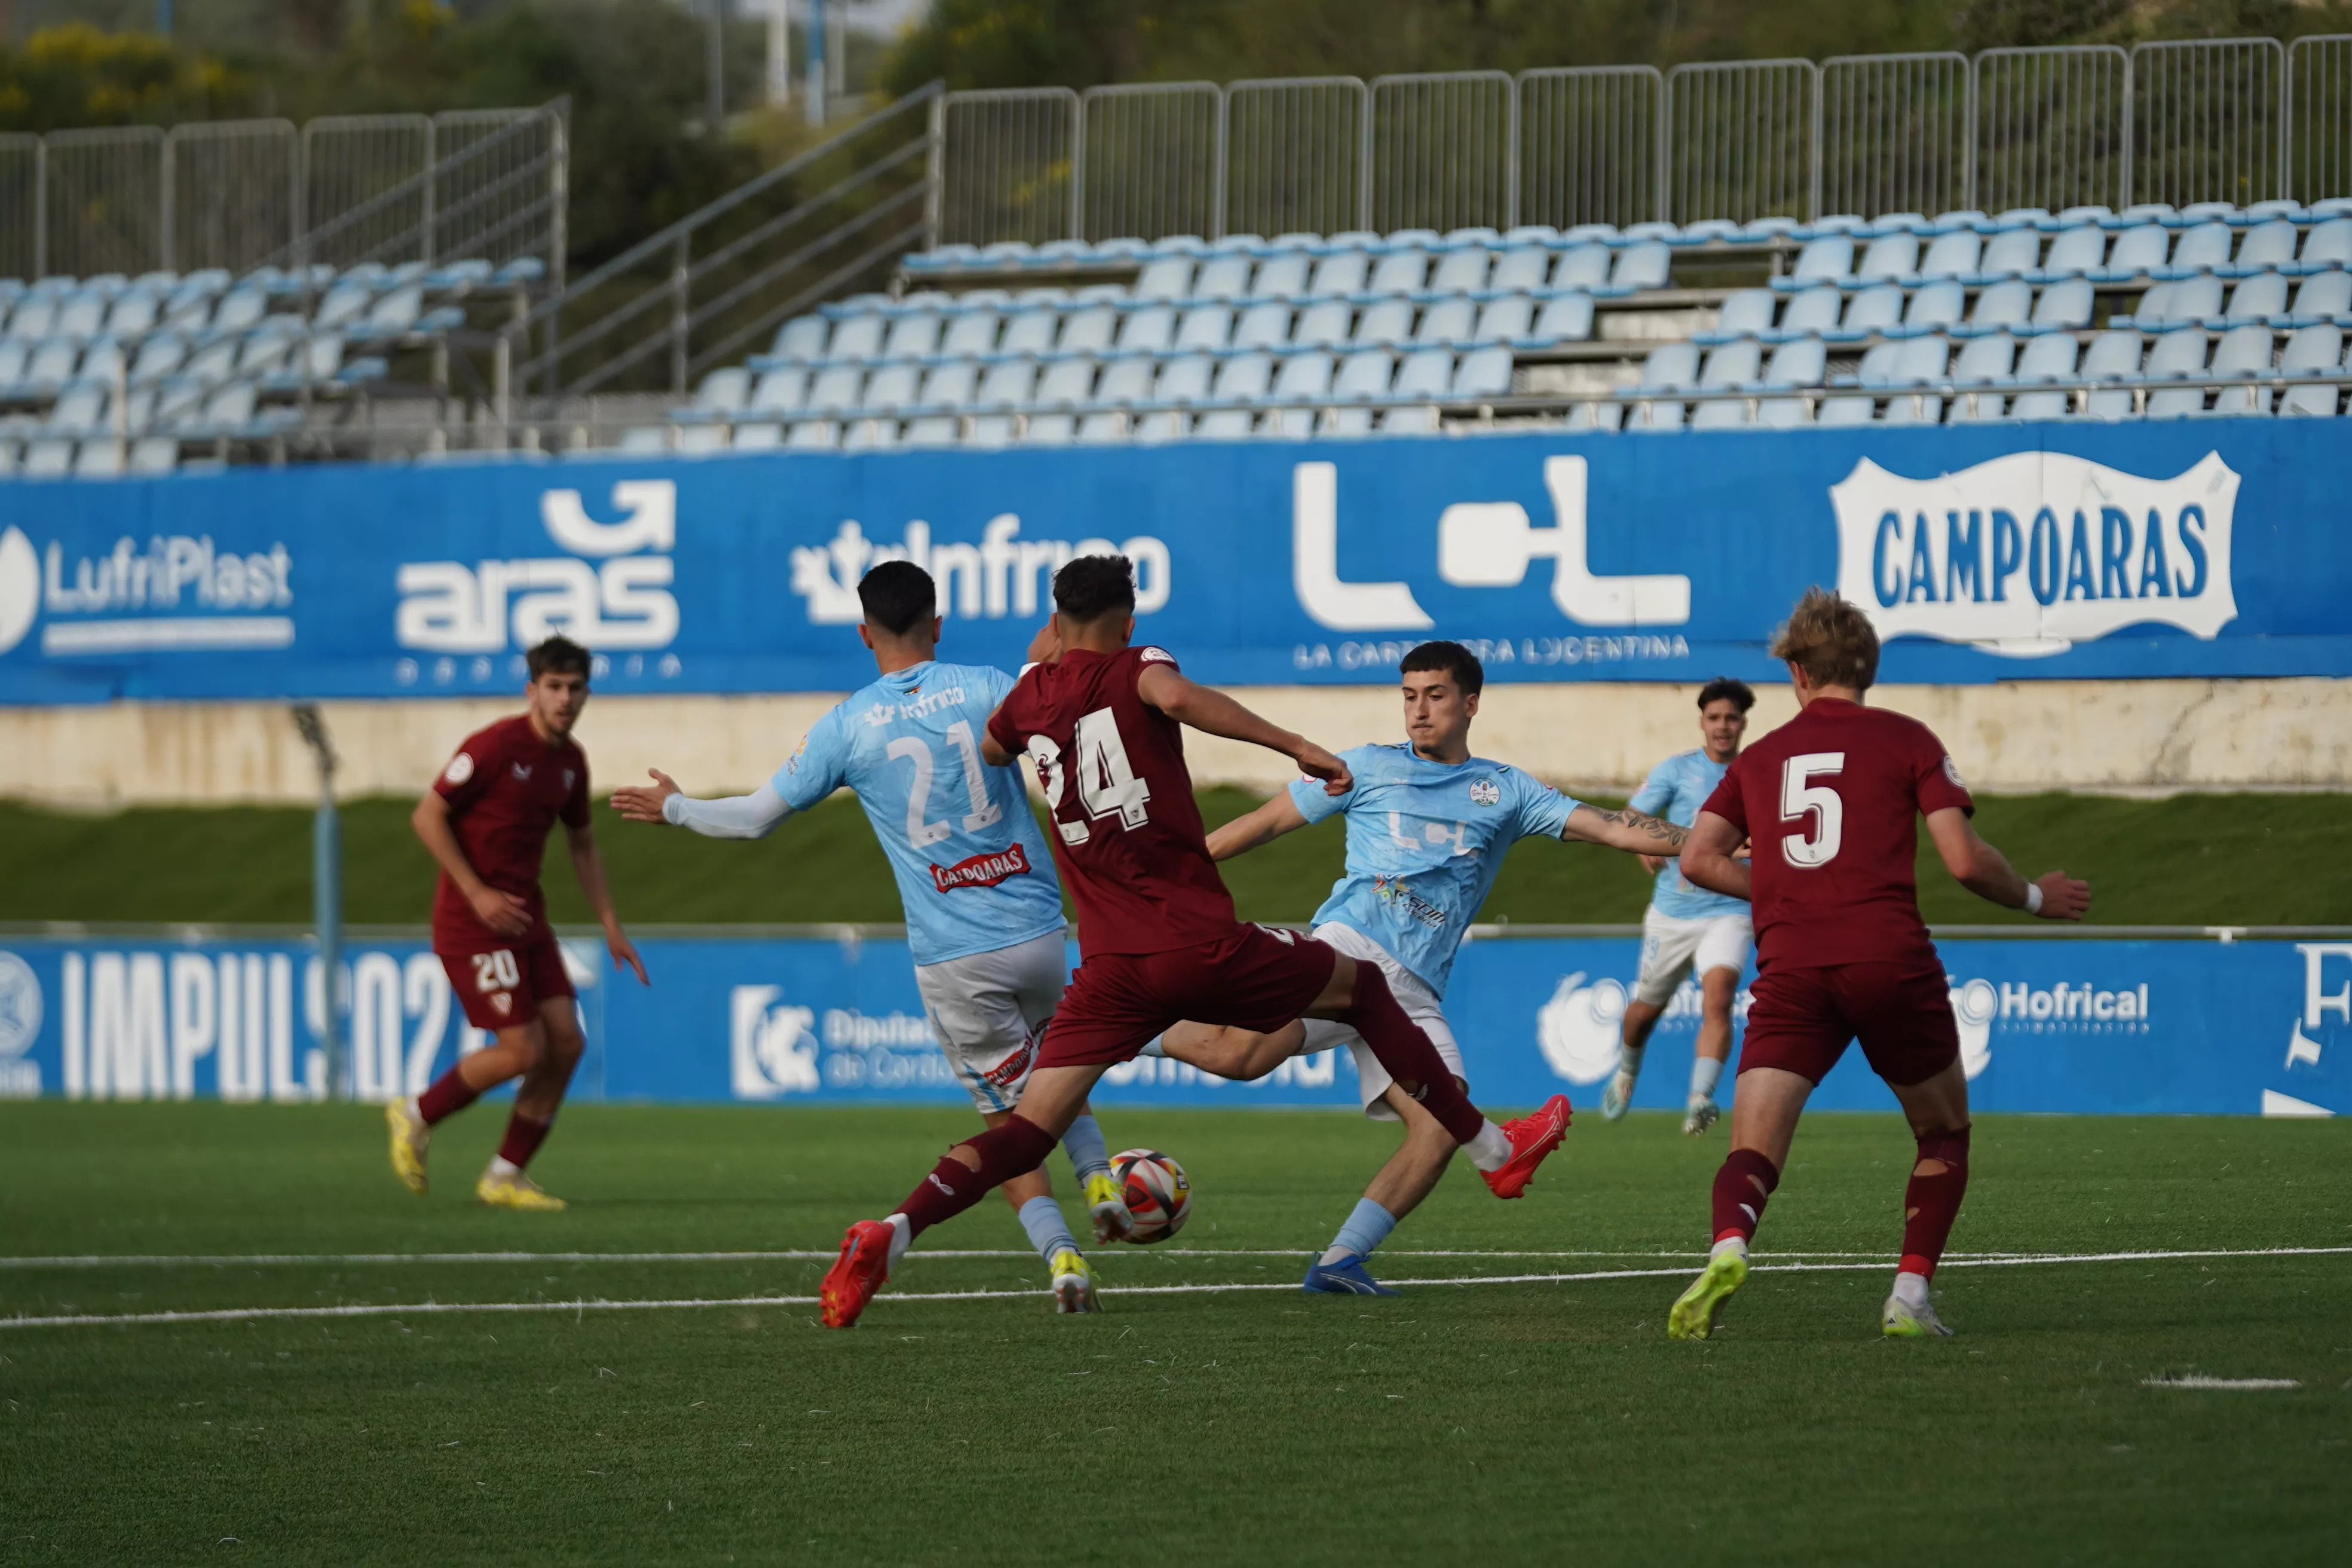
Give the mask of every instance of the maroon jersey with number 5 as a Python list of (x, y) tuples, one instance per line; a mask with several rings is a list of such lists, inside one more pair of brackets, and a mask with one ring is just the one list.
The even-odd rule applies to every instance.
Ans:
[(533, 922), (528, 932), (501, 937), (486, 927), (446, 871), (439, 879), (431, 919), (435, 951), (461, 953), (524, 945), (551, 935), (539, 877), (549, 833), (557, 819), (574, 828), (589, 824), (589, 771), (583, 750), (569, 738), (552, 744), (541, 739), (524, 714), (491, 724), (466, 739), (433, 785), (448, 804), (450, 825), (469, 865), (487, 885), (525, 899)]
[(1933, 958), (1933, 947), (1917, 906), (1915, 873), (1917, 816), (1948, 806), (1972, 812), (1974, 805), (1943, 745), (1923, 723), (1900, 714), (1836, 699), (1816, 699), (1789, 722), (1742, 751), (1704, 807), (1745, 833), (1751, 846), (1751, 895), (1759, 970)]
[(1136, 689), (1143, 669), (1155, 663), (1176, 668), (1173, 657), (1154, 646), (1107, 654), (1074, 649), (1025, 673), (989, 720), (989, 732), (1006, 752), (1031, 758), (1050, 806), (1055, 859), (1076, 909), (1079, 943), (1085, 955), (1155, 953), (1200, 945), (1232, 936), (1236, 921), (1233, 902), (1208, 852), (1177, 721), (1141, 700)]

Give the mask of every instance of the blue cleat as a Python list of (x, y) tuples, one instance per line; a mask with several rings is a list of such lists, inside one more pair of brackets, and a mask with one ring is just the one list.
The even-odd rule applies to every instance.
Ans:
[(1369, 1274), (1360, 1257), (1352, 1256), (1339, 1263), (1327, 1266), (1318, 1262), (1311, 1262), (1301, 1289), (1307, 1292), (1393, 1297), (1402, 1293), (1382, 1285)]

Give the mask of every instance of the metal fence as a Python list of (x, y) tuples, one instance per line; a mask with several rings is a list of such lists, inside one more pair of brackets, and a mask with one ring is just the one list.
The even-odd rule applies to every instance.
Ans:
[(568, 179), (566, 103), (534, 108), (395, 116), (328, 117), (297, 128), (283, 120), (192, 123), (173, 128), (127, 127), (0, 137), (0, 276), (80, 275), (224, 268), (236, 272), (267, 263), (433, 260), (474, 256), (499, 261), (538, 255), (561, 277)]
[(2296, 40), (2232, 39), (2110, 46), (1689, 64), (1667, 72), (1632, 67), (1356, 78), (1311, 78), (1096, 89), (1077, 99), (1061, 89), (947, 94), (941, 238), (969, 242), (1429, 227), (1791, 216), (2212, 200), (2352, 195), (2352, 35)]

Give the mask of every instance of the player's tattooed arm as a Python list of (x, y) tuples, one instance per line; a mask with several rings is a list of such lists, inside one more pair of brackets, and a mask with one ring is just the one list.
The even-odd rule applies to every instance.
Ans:
[(1258, 745), (1292, 758), (1306, 775), (1323, 781), (1329, 795), (1347, 794), (1354, 783), (1349, 768), (1336, 755), (1293, 731), (1281, 729), (1222, 691), (1197, 684), (1164, 664), (1147, 665), (1138, 679), (1137, 694), (1146, 703), (1181, 723), (1204, 732)]
[(1213, 859), (1222, 861), (1257, 847), (1283, 835), (1307, 826), (1307, 822), (1286, 788), (1278, 792), (1255, 810), (1224, 824), (1209, 834), (1206, 844)]
[(1570, 814), (1559, 835), (1565, 842), (1592, 842), (1649, 858), (1678, 850), (1685, 840), (1686, 830), (1660, 817), (1631, 808), (1605, 809), (1580, 804)]
[(1681, 875), (1694, 886), (1744, 900), (1750, 899), (1749, 861), (1736, 856), (1745, 838), (1744, 833), (1726, 817), (1702, 809), (1684, 839), (1678, 862)]

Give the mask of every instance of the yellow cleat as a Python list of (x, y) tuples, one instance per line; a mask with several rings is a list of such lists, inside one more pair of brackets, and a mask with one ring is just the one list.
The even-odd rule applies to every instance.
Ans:
[(1058, 1312), (1067, 1314), (1097, 1312), (1100, 1310), (1096, 1292), (1096, 1279), (1087, 1260), (1075, 1250), (1065, 1249), (1056, 1253), (1052, 1262), (1053, 1276), (1051, 1288)]
[(1084, 1184), (1086, 1200), (1089, 1207), (1096, 1239), (1098, 1244), (1106, 1245), (1125, 1239), (1133, 1230), (1133, 1217), (1125, 1202), (1122, 1185), (1108, 1173), (1098, 1173), (1086, 1178)]
[(532, 1212), (559, 1212), (566, 1207), (565, 1202), (546, 1193), (521, 1173), (503, 1175), (486, 1171), (475, 1187), (475, 1196), (483, 1205)]
[(1930, 1304), (1909, 1305), (1891, 1294), (1885, 1302), (1882, 1312), (1882, 1333), (1886, 1338), (1904, 1338), (1949, 1337), (1954, 1331), (1940, 1321)]
[(1696, 1280), (1675, 1302), (1670, 1310), (1667, 1328), (1669, 1339), (1680, 1341), (1704, 1340), (1709, 1337), (1724, 1302), (1744, 1283), (1749, 1269), (1745, 1253), (1731, 1250), (1713, 1258)]
[(390, 1140), (390, 1161), (396, 1178), (413, 1193), (423, 1196), (427, 1191), (426, 1158), (432, 1130), (411, 1108), (409, 1102), (404, 1099), (388, 1102), (384, 1108)]

